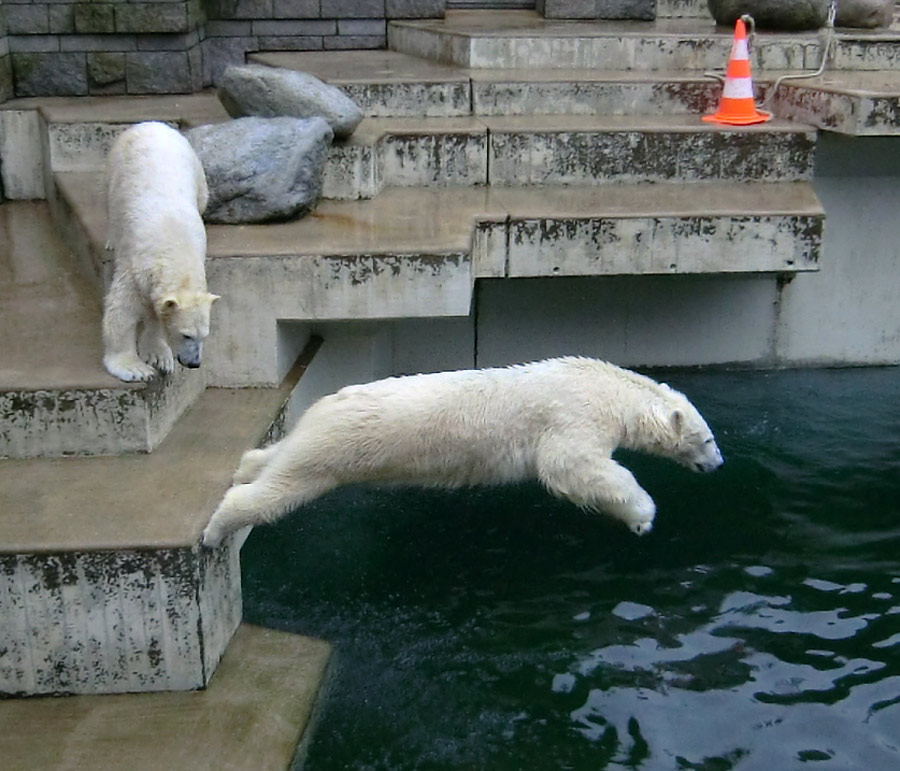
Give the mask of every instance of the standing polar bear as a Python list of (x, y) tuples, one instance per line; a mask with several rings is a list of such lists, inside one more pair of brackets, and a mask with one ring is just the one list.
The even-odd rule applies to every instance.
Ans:
[(201, 163), (186, 139), (176, 130), (156, 121), (134, 125), (121, 134), (113, 145), (107, 163), (108, 248), (114, 251), (114, 276), (105, 298), (103, 323), (104, 365), (109, 373), (124, 381), (150, 380), (157, 372), (172, 373), (175, 357), (184, 367), (200, 367), (203, 340), (208, 336), (211, 304), (218, 297), (208, 293), (205, 274), (206, 234), (201, 216), (209, 195)]
[(651, 531), (656, 506), (629, 471), (610, 457), (619, 446), (669, 458), (696, 471), (713, 471), (724, 462), (706, 421), (683, 394), (641, 375), (595, 359), (567, 357), (511, 367), (398, 377), (345, 388), (312, 404), (285, 439), (266, 448), (245, 452), (230, 488), (203, 533), (203, 544), (214, 547), (229, 533), (244, 526), (270, 522), (340, 485), (359, 482), (390, 483), (448, 487), (508, 483), (537, 478), (553, 493), (588, 509), (602, 511), (624, 522), (637, 535)]

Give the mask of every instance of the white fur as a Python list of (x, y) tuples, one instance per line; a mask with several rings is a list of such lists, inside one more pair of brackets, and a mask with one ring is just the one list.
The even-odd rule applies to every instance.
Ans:
[(137, 124), (121, 134), (113, 145), (107, 163), (108, 247), (114, 251), (114, 276), (105, 299), (103, 324), (104, 366), (113, 375), (125, 381), (150, 379), (157, 371), (172, 372), (176, 356), (187, 367), (199, 366), (203, 341), (209, 333), (210, 306), (216, 296), (208, 294), (205, 274), (206, 234), (201, 215), (207, 204), (208, 190), (201, 163), (186, 139), (177, 131), (159, 122)]
[(656, 505), (628, 471), (610, 457), (618, 446), (668, 457), (696, 470), (710, 471), (721, 465), (722, 458), (708, 426), (693, 405), (679, 392), (635, 373), (598, 360), (568, 357), (512, 367), (409, 376), (345, 388), (312, 404), (285, 439), (267, 448), (245, 452), (231, 486), (204, 531), (203, 543), (214, 547), (229, 533), (244, 526), (272, 521), (339, 485), (356, 482), (392, 483), (451, 487), (539, 479), (550, 491), (586, 508), (605, 512), (625, 522), (638, 535), (651, 531)]

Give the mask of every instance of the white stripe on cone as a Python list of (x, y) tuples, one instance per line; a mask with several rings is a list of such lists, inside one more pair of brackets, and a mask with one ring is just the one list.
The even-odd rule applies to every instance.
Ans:
[(723, 97), (731, 99), (744, 99), (746, 98), (753, 99), (754, 97), (751, 78), (733, 78), (726, 81), (723, 92)]
[(749, 60), (749, 51), (746, 38), (742, 39), (735, 39), (732, 50), (731, 59), (745, 60)]

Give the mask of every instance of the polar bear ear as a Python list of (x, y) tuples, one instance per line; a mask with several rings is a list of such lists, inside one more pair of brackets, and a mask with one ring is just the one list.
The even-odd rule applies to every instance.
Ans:
[(178, 309), (180, 304), (177, 298), (173, 295), (168, 295), (161, 300), (160, 309), (165, 313), (171, 313)]
[(672, 412), (670, 416), (670, 423), (677, 436), (681, 436), (683, 432), (685, 424), (685, 418), (684, 414), (681, 410), (676, 408)]
[(222, 298), (218, 295), (209, 293), (207, 296), (209, 303), (211, 304), (220, 299)]

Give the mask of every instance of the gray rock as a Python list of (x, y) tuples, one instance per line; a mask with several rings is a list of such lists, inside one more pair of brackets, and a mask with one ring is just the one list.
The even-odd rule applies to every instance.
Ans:
[(893, 18), (894, 0), (840, 0), (837, 7), (836, 26), (860, 28), (872, 28), (890, 25)]
[(203, 219), (218, 224), (237, 224), (289, 219), (305, 215), (315, 207), (321, 195), (324, 168), (327, 152), (333, 139), (333, 133), (327, 122), (321, 118), (301, 119), (287, 117), (275, 118), (248, 117), (220, 124), (202, 126), (185, 133), (201, 161), (207, 178), (210, 197)]
[(825, 25), (831, 0), (708, 0), (708, 7), (717, 24), (724, 25), (734, 25), (735, 21), (745, 13), (753, 17), (757, 28), (773, 30), (797, 30), (816, 29)]
[(300, 118), (322, 117), (329, 123), (336, 137), (349, 137), (363, 118), (362, 112), (352, 99), (339, 89), (329, 85), (309, 74), (286, 69), (257, 65), (229, 66), (220, 79), (218, 93), (219, 99), (232, 117), (252, 116), (269, 117), (288, 116)]

